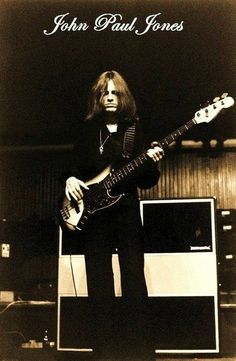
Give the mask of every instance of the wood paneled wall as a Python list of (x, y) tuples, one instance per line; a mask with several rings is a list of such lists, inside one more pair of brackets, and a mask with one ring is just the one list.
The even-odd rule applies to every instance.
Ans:
[(188, 153), (172, 153), (159, 164), (159, 168), (161, 172), (161, 177), (157, 185), (150, 190), (140, 191), (141, 198), (155, 199), (156, 198), (183, 198), (206, 197), (210, 197), (215, 196), (217, 200), (217, 208), (236, 208), (236, 152), (226, 152), (214, 154), (213, 152), (209, 154), (202, 154), (195, 152)]
[[(59, 181), (60, 175), (68, 166), (69, 152), (30, 153), (6, 155), (0, 154), (1, 177), (0, 178), (0, 217), (11, 219), (23, 219), (34, 214), (41, 218), (51, 217), (56, 215), (56, 210), (58, 206), (58, 200), (60, 195), (63, 191), (63, 187)], [(154, 187), (148, 190), (140, 190), (140, 198), (145, 199), (170, 198), (179, 198), (210, 197), (215, 196), (217, 199), (217, 208), (236, 208), (236, 152), (229, 152), (201, 154), (198, 152), (172, 152), (158, 164), (161, 171), (161, 177), (158, 184)]]

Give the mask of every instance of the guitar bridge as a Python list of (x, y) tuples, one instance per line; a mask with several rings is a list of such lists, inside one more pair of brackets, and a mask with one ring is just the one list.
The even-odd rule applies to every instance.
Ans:
[(60, 212), (64, 221), (67, 221), (65, 220), (69, 219), (70, 215), (69, 210), (67, 205), (65, 208), (64, 206), (64, 208), (60, 210)]

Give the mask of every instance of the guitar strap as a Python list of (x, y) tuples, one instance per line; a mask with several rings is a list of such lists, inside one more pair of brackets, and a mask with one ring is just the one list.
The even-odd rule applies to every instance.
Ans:
[(123, 151), (122, 156), (125, 158), (130, 158), (133, 152), (134, 145), (135, 131), (136, 125), (134, 122), (134, 124), (128, 127), (125, 132), (124, 136), (123, 147)]

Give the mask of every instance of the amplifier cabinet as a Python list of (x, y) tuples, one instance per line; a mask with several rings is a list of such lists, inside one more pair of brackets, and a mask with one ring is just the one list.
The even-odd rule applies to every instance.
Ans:
[[(148, 317), (151, 348), (152, 352), (161, 353), (219, 353), (217, 261), (216, 256), (215, 212), (215, 198), (201, 198), (199, 199), (184, 199), (144, 200), (140, 201), (140, 211), (145, 233), (145, 274), (148, 291)], [(57, 349), (63, 351), (75, 351), (92, 352), (94, 348), (94, 325), (96, 317), (91, 311), (92, 307), (90, 298), (88, 298), (85, 260), (83, 250), (71, 234), (68, 235), (60, 230), (59, 244), (58, 295)], [(122, 296), (118, 255), (114, 252), (112, 260), (116, 298), (118, 313), (123, 317), (121, 312)]]
[(217, 209), (217, 220), (218, 242), (218, 253), (221, 266), (220, 269), (219, 279), (221, 287), (221, 291), (230, 293), (236, 291), (236, 209)]
[(145, 251), (145, 272), (149, 295), (152, 304), (154, 336), (156, 344), (155, 353), (219, 353), (218, 296), (217, 264), (216, 249), (215, 198), (189, 199), (142, 200), (140, 204), (141, 214), (146, 236)]

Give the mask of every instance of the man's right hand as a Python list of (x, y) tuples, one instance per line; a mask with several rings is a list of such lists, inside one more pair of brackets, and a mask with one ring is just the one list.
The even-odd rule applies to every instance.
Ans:
[(70, 201), (72, 196), (77, 202), (83, 198), (83, 192), (81, 188), (83, 188), (87, 190), (89, 189), (87, 185), (82, 181), (72, 176), (73, 177), (69, 177), (66, 181), (65, 193), (67, 198), (68, 198)]

